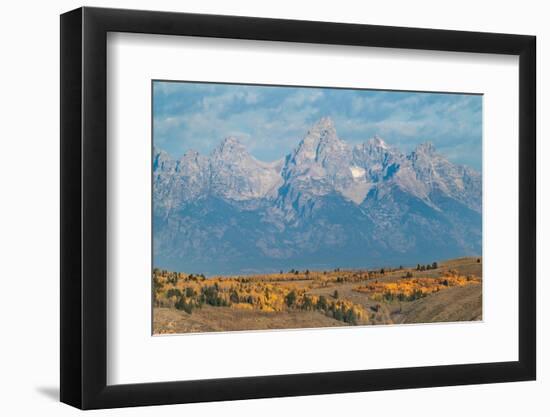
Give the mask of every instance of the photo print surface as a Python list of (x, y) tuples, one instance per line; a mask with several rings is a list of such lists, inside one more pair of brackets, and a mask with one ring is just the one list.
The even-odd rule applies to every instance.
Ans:
[(482, 320), (482, 94), (467, 94), (186, 82), (154, 80), (152, 86), (152, 185), (152, 256), (153, 334), (168, 334), (472, 321)]

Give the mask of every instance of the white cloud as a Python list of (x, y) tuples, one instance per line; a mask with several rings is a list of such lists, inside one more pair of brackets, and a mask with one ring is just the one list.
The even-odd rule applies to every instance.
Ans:
[(162, 83), (154, 89), (163, 99), (160, 113), (155, 115), (155, 142), (160, 146), (168, 146), (171, 153), (181, 154), (190, 147), (206, 154), (225, 137), (231, 135), (239, 137), (251, 152), (261, 159), (270, 160), (279, 158), (296, 146), (313, 122), (323, 116), (332, 116), (340, 137), (353, 143), (362, 142), (377, 134), (396, 146), (411, 147), (419, 142), (430, 140), (440, 149), (444, 149), (451, 156), (464, 162), (480, 160), (480, 154), (466, 152), (481, 136), (481, 113), (479, 97), (432, 94), (419, 94), (348, 90), (324, 90), (305, 88), (284, 89), (254, 86), (176, 83)]

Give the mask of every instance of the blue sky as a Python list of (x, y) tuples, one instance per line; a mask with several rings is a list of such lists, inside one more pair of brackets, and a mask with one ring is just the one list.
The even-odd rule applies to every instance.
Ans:
[(482, 128), (482, 96), (475, 95), (426, 93), (293, 87), (283, 87), (155, 81), (153, 85), (153, 125), (154, 145), (179, 159), (190, 148), (207, 155), (226, 136), (237, 136), (255, 158), (265, 161), (273, 161), (289, 153), (301, 140), (311, 125), (324, 116), (332, 117), (339, 137), (351, 144), (362, 143), (375, 135), (406, 152), (412, 150), (417, 144), (428, 141), (432, 142), (438, 151), (453, 162), (467, 165), (481, 172)]

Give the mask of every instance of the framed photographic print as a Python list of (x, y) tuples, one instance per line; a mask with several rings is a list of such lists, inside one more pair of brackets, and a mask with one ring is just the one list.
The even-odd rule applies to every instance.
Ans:
[(83, 8), (61, 15), (61, 401), (85, 409), (531, 380), (536, 376), (535, 255), (535, 37), (529, 36), (147, 11)]
[[(152, 126), (153, 130), (152, 183), (153, 334), (332, 327), (363, 325), (473, 321), (482, 320), (482, 184), (481, 177), (482, 95), (307, 87), (297, 87), (152, 80)], [(377, 133), (393, 136), (400, 144), (387, 143)], [(426, 135), (439, 143), (422, 142)]]

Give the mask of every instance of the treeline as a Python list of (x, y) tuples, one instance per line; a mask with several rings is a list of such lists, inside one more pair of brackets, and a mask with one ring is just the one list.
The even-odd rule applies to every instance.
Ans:
[(153, 274), (155, 306), (160, 307), (170, 307), (192, 314), (195, 309), (199, 309), (206, 305), (214, 307), (228, 307), (244, 309), (259, 310), (268, 312), (289, 310), (318, 311), (337, 320), (353, 325), (367, 322), (368, 315), (361, 306), (339, 298), (336, 290), (333, 296), (313, 295), (309, 294), (303, 289), (294, 288), (292, 284), (278, 284), (240, 281), (223, 279), (195, 280), (189, 280), (187, 276), (176, 276), (159, 271)]
[(303, 293), (301, 297), (293, 290), (286, 295), (285, 300), (286, 305), (292, 309), (297, 309), (309, 311), (319, 311), (332, 318), (353, 325), (357, 325), (362, 318), (366, 323), (367, 317), (363, 308), (345, 300), (338, 300), (337, 291), (333, 297), (335, 300), (330, 300), (325, 296), (311, 296)]
[(424, 264), (426, 265), (417, 264), (416, 270), (419, 271), (424, 271), (428, 270), (437, 269), (438, 267), (438, 263), (436, 262), (431, 263), (433, 264)]
[(432, 293), (440, 291), (449, 287), (462, 286), (481, 283), (481, 279), (472, 275), (464, 276), (453, 270), (448, 270), (442, 277), (425, 277), (409, 279), (401, 279), (394, 282), (381, 282), (377, 281), (354, 288), (355, 291), (368, 294), (373, 300), (391, 302), (395, 300), (402, 301), (413, 301), (426, 296)]
[[(379, 269), (347, 270), (336, 268), (332, 270), (317, 271), (291, 269), (287, 272), (279, 271), (279, 273), (251, 275), (252, 276), (215, 276), (209, 279), (221, 282), (227, 281), (232, 282), (249, 283), (260, 282), (264, 283), (271, 282), (311, 280), (322, 286), (326, 286), (332, 283), (343, 283), (356, 282), (379, 278), (388, 275), (386, 274), (405, 270), (404, 278), (409, 278), (413, 276), (412, 273), (413, 268), (405, 268), (401, 265), (393, 268), (384, 267)], [(203, 273), (192, 274), (187, 274), (179, 272), (174, 272), (163, 269), (155, 268), (153, 271), (153, 277), (161, 277), (170, 284), (177, 285), (179, 281), (194, 282), (199, 282), (207, 280)], [(439, 268), (437, 262), (429, 264), (417, 264), (416, 271), (425, 271)]]
[(428, 294), (424, 292), (420, 289), (415, 289), (409, 294), (402, 292), (394, 293), (390, 291), (387, 291), (383, 293), (382, 297), (384, 301), (389, 302), (396, 300), (403, 302), (404, 301), (414, 301), (421, 298), (426, 297)]

